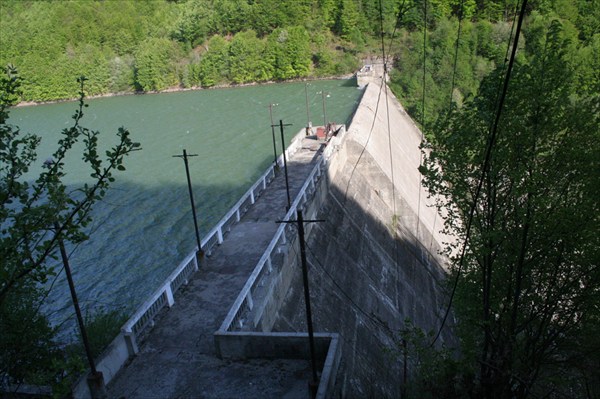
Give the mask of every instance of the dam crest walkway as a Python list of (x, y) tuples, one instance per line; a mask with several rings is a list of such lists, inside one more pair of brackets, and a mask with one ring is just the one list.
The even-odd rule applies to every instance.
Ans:
[[(310, 362), (304, 359), (251, 359), (240, 361), (221, 359), (217, 356), (213, 336), (227, 315), (229, 310), (272, 239), (278, 227), (276, 221), (284, 218), (286, 214), (287, 198), (283, 167), (249, 209), (231, 229), (222, 244), (212, 249), (212, 253), (201, 262), (199, 269), (190, 279), (189, 283), (176, 294), (176, 301), (173, 307), (163, 310), (155, 320), (155, 325), (140, 344), (138, 353), (116, 376), (107, 386), (108, 398), (180, 398), (184, 397), (205, 398), (308, 398), (307, 382), (310, 378)], [(292, 200), (297, 196), (311, 171), (322, 155), (324, 144), (310, 137), (302, 138), (301, 148), (288, 159), (288, 171), (290, 194)]]

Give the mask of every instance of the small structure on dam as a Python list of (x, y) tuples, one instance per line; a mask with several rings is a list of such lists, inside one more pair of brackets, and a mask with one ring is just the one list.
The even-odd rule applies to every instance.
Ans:
[(363, 60), (363, 65), (360, 70), (356, 72), (357, 86), (361, 87), (366, 87), (370, 83), (380, 85), (385, 75), (386, 82), (390, 81), (389, 80), (389, 69), (391, 64), (389, 61), (387, 66), (388, 70), (387, 73), (384, 73), (385, 69), (385, 65), (383, 60), (376, 57), (374, 58), (370, 58)]

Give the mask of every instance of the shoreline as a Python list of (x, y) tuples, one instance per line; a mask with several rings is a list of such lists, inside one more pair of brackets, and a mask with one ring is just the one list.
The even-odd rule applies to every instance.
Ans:
[[(107, 98), (120, 96), (139, 95), (153, 94), (172, 93), (191, 91), (210, 90), (228, 88), (233, 88), (264, 85), (269, 85), (281, 83), (308, 82), (326, 80), (344, 80), (351, 79), (356, 74), (347, 74), (345, 75), (331, 76), (315, 78), (302, 78), (278, 81), (255, 82), (239, 84), (230, 83), (217, 85), (209, 87), (195, 86), (186, 88), (182, 87), (171, 87), (163, 90), (153, 91), (131, 91), (110, 93), (87, 96), (83, 98), (90, 99)], [(37, 102), (35, 101), (23, 101), (11, 106), (15, 108), (28, 107), (78, 101), (77, 97), (73, 98)]]

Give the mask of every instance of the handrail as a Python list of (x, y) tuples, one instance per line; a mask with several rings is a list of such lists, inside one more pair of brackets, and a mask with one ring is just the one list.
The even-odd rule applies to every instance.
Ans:
[(135, 325), (145, 314), (160, 297), (166, 294), (168, 303), (172, 306), (172, 294), (171, 283), (177, 279), (186, 268), (193, 260), (194, 270), (198, 269), (196, 257), (197, 246), (195, 251), (189, 254), (167, 278), (165, 281), (143, 304), (139, 306), (137, 311), (126, 321), (122, 328), (123, 332), (132, 333)]
[[(245, 302), (249, 304), (253, 303), (251, 295), (251, 291), (254, 286), (257, 279), (281, 238), (286, 228), (286, 224), (281, 224), (277, 230), (274, 236), (243, 287), (223, 322), (219, 330), (222, 331), (229, 331), (233, 325), (234, 321), (239, 315), (243, 303)], [(315, 166), (294, 200), (285, 216), (285, 220), (290, 220), (297, 208), (309, 185), (317, 173), (321, 171), (321, 165), (325, 162), (322, 156)], [(254, 305), (248, 305), (251, 307)]]
[[(224, 238), (222, 228), (231, 218), (235, 214), (238, 222), (240, 216), (238, 213), (243, 203), (249, 198), (253, 197), (255, 189), (261, 184), (263, 185), (263, 189), (266, 188), (267, 177), (275, 174), (274, 169), (274, 165), (270, 165), (268, 169), (263, 174), (237, 202), (230, 209), (208, 233), (201, 241), (201, 245), (205, 251), (210, 252), (210, 250), (214, 244), (208, 247), (208, 243), (213, 239), (216, 234), (217, 238), (218, 244), (222, 243)], [(254, 199), (252, 199), (251, 203), (254, 203)]]
[[(265, 265), (270, 259), (286, 228), (286, 224), (281, 224), (277, 230), (274, 236), (243, 287), (219, 329), (219, 331), (230, 331), (243, 310), (242, 306), (245, 302), (251, 310), (254, 306), (251, 292), (257, 282), (257, 278), (262, 272)], [(302, 199), (305, 195), (310, 185), (316, 185), (315, 175), (319, 172), (319, 178), (321, 170), (329, 159), (339, 143), (340, 139), (335, 136), (326, 148), (323, 154), (311, 172), (294, 200), (285, 216), (285, 220), (290, 220), (294, 215)], [(345, 126), (342, 125), (340, 137), (345, 131)]]

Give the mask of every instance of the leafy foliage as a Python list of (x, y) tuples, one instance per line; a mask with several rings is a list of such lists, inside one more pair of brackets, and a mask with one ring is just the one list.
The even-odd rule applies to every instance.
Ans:
[(93, 357), (99, 356), (102, 352), (114, 339), (119, 334), (120, 329), (127, 320), (128, 316), (118, 310), (108, 310), (104, 309), (91, 313), (87, 313), (85, 316), (84, 322), (88, 336), (91, 352)]
[[(0, 336), (0, 376), (18, 384), (26, 380), (35, 383), (43, 376), (47, 376), (61, 367), (63, 356), (53, 342), (54, 333), (47, 320), (38, 310), (43, 299), (42, 284), (56, 272), (50, 261), (54, 259), (59, 240), (78, 243), (88, 238), (84, 230), (90, 221), (90, 211), (95, 202), (101, 199), (114, 179), (114, 170), (124, 171), (124, 157), (139, 148), (139, 144), (132, 141), (127, 130), (121, 127), (117, 133), (118, 142), (113, 148), (106, 151), (103, 159), (99, 153), (99, 132), (90, 130), (80, 125), (86, 105), (83, 100), (84, 78), (79, 78), (80, 96), (79, 106), (73, 116), (74, 122), (73, 126), (64, 130), (52, 158), (45, 161), (42, 171), (36, 179), (31, 172), (37, 161), (36, 151), (41, 139), (33, 134), (22, 135), (19, 128), (8, 123), (8, 106), (16, 100), (21, 80), (14, 69), (8, 67), (0, 80)], [(83, 143), (82, 158), (90, 173), (90, 182), (71, 191), (62, 182), (67, 155), (79, 141)]]
[[(482, 168), (490, 124), (495, 113), (498, 84), (503, 71), (498, 69), (484, 80), (477, 96), (439, 125), (423, 168), (426, 185), (432, 193), (438, 195), (439, 206), (447, 210), (445, 230), (463, 240), (466, 235), (466, 222), (479, 180), (483, 177), (482, 191), (475, 212), (463, 268), (454, 270), (455, 278), (459, 278), (455, 303), (465, 364), (477, 365), (473, 378), (473, 397), (499, 397), (556, 396), (563, 392), (585, 392), (585, 385), (593, 386), (600, 381), (600, 374), (588, 370), (599, 361), (600, 340), (586, 341), (581, 339), (599, 328), (598, 307), (600, 280), (600, 241), (598, 231), (600, 208), (597, 193), (600, 189), (599, 163), (600, 115), (598, 91), (591, 95), (576, 90), (577, 70), (594, 66), (574, 63), (577, 56), (575, 33), (557, 19), (541, 18), (533, 21), (526, 39), (530, 50), (530, 59), (521, 58), (515, 67), (488, 169), (483, 173)], [(448, 248), (448, 253), (458, 266), (457, 243)]]

